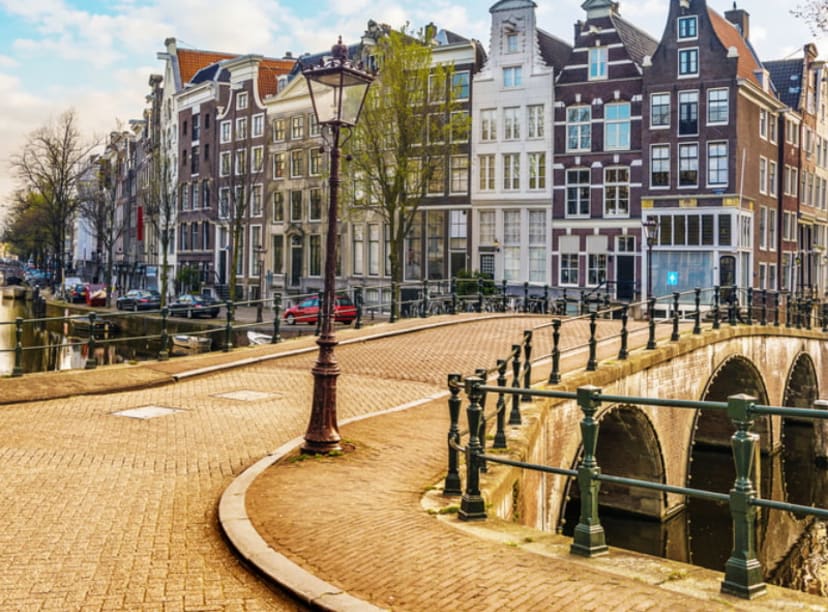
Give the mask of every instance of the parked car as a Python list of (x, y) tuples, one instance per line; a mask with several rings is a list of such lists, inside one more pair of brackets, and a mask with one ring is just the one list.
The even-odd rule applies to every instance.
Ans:
[[(288, 324), (292, 325), (298, 322), (302, 323), (315, 324), (319, 316), (319, 297), (312, 297), (304, 300), (297, 305), (287, 308), (282, 316)], [(334, 309), (334, 321), (349, 324), (356, 318), (356, 308), (351, 299), (345, 295), (337, 295)]]
[(132, 289), (122, 296), (118, 297), (116, 301), (116, 307), (120, 310), (130, 310), (134, 311), (143, 310), (153, 310), (160, 309), (161, 297), (160, 293), (155, 290)]
[(219, 313), (220, 306), (210, 298), (188, 294), (181, 294), (176, 300), (169, 304), (170, 314), (176, 316), (186, 316), (187, 318), (200, 317), (207, 317), (216, 318)]
[(106, 306), (107, 293), (105, 284), (88, 284), (87, 286), (86, 301), (87, 305), (93, 307), (99, 307)]
[(66, 300), (72, 303), (83, 303), (87, 301), (88, 287), (86, 284), (80, 283), (66, 286)]

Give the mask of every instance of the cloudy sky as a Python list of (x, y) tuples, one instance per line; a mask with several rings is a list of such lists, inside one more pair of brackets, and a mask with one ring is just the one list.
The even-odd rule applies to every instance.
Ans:
[[(140, 118), (149, 74), (162, 72), (162, 63), (155, 58), (166, 37), (175, 37), (182, 47), (282, 57), (287, 50), (295, 55), (329, 48), (340, 33), (346, 41), (357, 41), (369, 19), (399, 27), (407, 22), (417, 28), (429, 22), (482, 42), (488, 47), (491, 2), (467, 0), (418, 0), (410, 5), (394, 0), (379, 2), (367, 0), (234, 0), (227, 2), (193, 0), (0, 0), (0, 89), (4, 103), (0, 116), (0, 214), (15, 184), (9, 168), (9, 157), (19, 151), (28, 134), (69, 108), (76, 109), (82, 130), (90, 138), (102, 136), (132, 118)], [(739, 0), (739, 6), (751, 12), (751, 39), (762, 59), (778, 59), (795, 55), (812, 36), (806, 24), (789, 14), (790, 2), (771, 2), (767, 0)], [(583, 17), (582, 0), (536, 0), (538, 26), (571, 43), (574, 22)], [(658, 39), (664, 27), (669, 0), (622, 0), (621, 15)], [(722, 13), (731, 7), (733, 0), (708, 0), (708, 5)], [(819, 40), (821, 57), (828, 57), (828, 44)]]

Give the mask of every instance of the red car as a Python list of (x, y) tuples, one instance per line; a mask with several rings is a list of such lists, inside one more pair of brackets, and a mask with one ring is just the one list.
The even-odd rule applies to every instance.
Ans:
[(107, 296), (105, 284), (87, 284), (85, 298), (87, 305), (93, 307), (101, 307), (106, 306), (106, 300)]
[[(298, 322), (310, 324), (316, 324), (319, 316), (319, 297), (312, 297), (304, 300), (297, 305), (291, 307), (286, 309), (283, 315), (284, 320), (289, 324), (292, 325)], [(357, 313), (356, 308), (349, 296), (339, 295), (336, 299), (334, 311), (334, 320), (348, 325), (356, 318)]]

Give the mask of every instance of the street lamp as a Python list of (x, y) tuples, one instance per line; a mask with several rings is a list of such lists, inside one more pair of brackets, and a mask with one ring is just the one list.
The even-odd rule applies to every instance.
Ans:
[(318, 454), (341, 450), (336, 413), (336, 381), (341, 369), (333, 353), (337, 343), (333, 330), (336, 281), (338, 188), (339, 184), (340, 132), (342, 127), (353, 128), (356, 124), (373, 76), (363, 71), (348, 59), (347, 49), (340, 36), (338, 42), (332, 49), (332, 55), (319, 64), (305, 68), (303, 74), (307, 81), (314, 112), (318, 125), (329, 128), (330, 162), (328, 220), (325, 251), (325, 271), (323, 291), (323, 303), (320, 311), (321, 321), (318, 359), (312, 370), (314, 381), (313, 400), (310, 419), (301, 451), (307, 454)]
[(262, 245), (255, 245), (254, 250), (257, 256), (258, 276), (259, 285), (258, 290), (258, 298), (256, 312), (256, 322), (259, 323), (263, 322), (264, 288), (264, 256), (265, 250)]
[(652, 267), (653, 263), (652, 252), (653, 247), (658, 238), (659, 228), (658, 221), (656, 217), (651, 217), (641, 223), (647, 246), (647, 300), (653, 297)]

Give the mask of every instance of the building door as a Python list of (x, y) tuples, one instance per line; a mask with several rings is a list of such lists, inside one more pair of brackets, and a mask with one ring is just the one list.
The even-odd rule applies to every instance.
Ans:
[(228, 251), (225, 247), (219, 250), (219, 284), (223, 285), (227, 284), (227, 257)]
[(301, 283), (303, 258), (303, 249), (301, 236), (293, 236), (291, 239), (291, 266), (290, 285), (293, 287), (298, 287)]
[(615, 278), (616, 280), (616, 299), (622, 301), (630, 302), (634, 300), (635, 288), (635, 255), (626, 255), (617, 254), (615, 258), (616, 262)]

